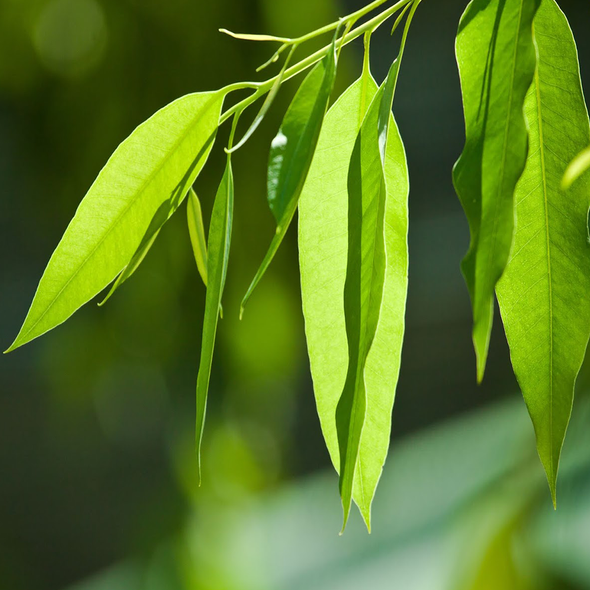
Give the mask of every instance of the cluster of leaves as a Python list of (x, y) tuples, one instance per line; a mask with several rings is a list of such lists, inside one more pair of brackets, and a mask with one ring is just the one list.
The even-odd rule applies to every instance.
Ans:
[[(299, 208), (299, 243), (303, 312), (318, 412), (330, 456), (339, 474), (345, 527), (353, 499), (370, 529), (371, 504), (388, 450), (392, 409), (401, 360), (408, 273), (408, 172), (403, 144), (391, 111), (409, 27), (420, 0), (400, 0), (371, 18), (364, 18), (388, 0), (375, 0), (361, 10), (298, 39), (230, 34), (243, 40), (279, 42), (279, 48), (263, 68), (289, 52), (279, 73), (265, 82), (234, 84), (217, 91), (186, 95), (157, 112), (118, 147), (86, 195), (49, 262), (21, 331), (9, 351), (17, 348), (67, 320), (78, 308), (114, 283), (105, 300), (138, 268), (165, 223), (187, 197), (188, 226), (197, 266), (207, 290), (196, 400), (196, 437), (199, 462), (215, 339), (229, 261), (234, 195), (232, 156), (260, 125), (284, 81), (312, 66), (290, 105), (270, 149), (268, 172), (268, 203), (277, 227), (266, 255), (243, 300), (241, 311), (271, 262)], [(590, 190), (590, 150), (590, 125), (581, 86), (575, 42), (566, 19), (554, 0), (472, 0), (460, 22), (456, 48), (462, 87), (466, 125), (466, 146), (453, 174), (456, 188), (468, 218), (473, 239), (462, 267), (472, 300), (478, 380), (483, 378), (492, 323), (495, 293), (498, 299), (516, 373), (536, 431), (538, 448), (554, 498), (559, 457), (572, 406), (574, 386), (590, 335), (590, 308), (584, 296), (590, 289), (590, 254), (587, 225)], [(192, 187), (214, 144), (218, 126), (232, 119), (225, 171), (214, 201), (207, 238), (199, 200)], [(396, 14), (392, 32), (404, 23), (399, 53), (380, 87), (372, 77), (369, 65), (370, 37), (377, 27)], [(329, 109), (341, 48), (364, 34), (366, 55), (360, 76)], [(310, 38), (333, 33), (331, 44), (289, 67), (294, 51)], [(238, 122), (244, 110), (266, 95), (264, 103), (240, 142), (233, 146)], [(246, 98), (224, 111), (223, 104), (230, 93), (252, 89)]]

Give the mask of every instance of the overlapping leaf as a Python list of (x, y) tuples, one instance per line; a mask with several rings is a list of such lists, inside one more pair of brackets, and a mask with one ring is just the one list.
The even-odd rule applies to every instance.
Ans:
[(227, 272), (233, 218), (234, 188), (231, 161), (228, 156), (226, 168), (216, 196), (213, 208), (209, 230), (207, 264), (207, 288), (200, 360), (196, 391), (196, 438), (199, 478), (201, 471), (200, 449), (204, 427), (208, 392), (214, 347), (221, 303)]
[(510, 348), (512, 362), (535, 428), (538, 450), (545, 469), (554, 500), (559, 458), (572, 407), (575, 381), (584, 357), (590, 333), (590, 249), (587, 242), (587, 214), (590, 201), (590, 180), (585, 176), (568, 191), (562, 189), (561, 180), (568, 164), (590, 141), (590, 128), (580, 82), (576, 46), (566, 18), (553, 0), (543, 0), (534, 21), (534, 36), (537, 54), (537, 69), (525, 103), (525, 113), (530, 135), (530, 152), (524, 173), (517, 187), (515, 196), (517, 221), (514, 246), (509, 263), (497, 289), (501, 312)]
[(99, 175), (82, 202), (50, 260), (41, 280), (30, 310), (17, 338), (9, 351), (37, 337), (63, 322), (80, 307), (107, 286), (155, 236), (157, 231), (178, 206), (204, 164), (213, 145), (225, 91), (187, 95), (163, 108), (135, 130), (117, 149)]
[(469, 221), (471, 233), (470, 247), (461, 267), (469, 289), (473, 311), (473, 340), (477, 358), (477, 375), (480, 382), (484, 373), (493, 318), (494, 289), (507, 263), (513, 238), (514, 216), (514, 190), (525, 166), (527, 150), (527, 134), (523, 114), (524, 98), (533, 78), (535, 66), (535, 55), (532, 36), (532, 22), (540, 0), (472, 0), (461, 20), (457, 37), (456, 50), (462, 89), (466, 128), (466, 145), (454, 171), (454, 184)]
[[(336, 420), (336, 409), (346, 381), (349, 355), (343, 293), (347, 276), (347, 258), (349, 234), (348, 175), (354, 146), (369, 106), (378, 89), (366, 68), (363, 76), (342, 95), (328, 113), (308, 179), (301, 197), (299, 220), (299, 242), (302, 294), (307, 340), (317, 405), (324, 435), (332, 460), (337, 469), (341, 469)], [(374, 125), (373, 149), (366, 151), (374, 156), (371, 166), (380, 196), (383, 183), (386, 191), (384, 210), (380, 218), (384, 234), (384, 250), (382, 240), (381, 261), (386, 261), (381, 305), (376, 307), (380, 320), (365, 366), (364, 384), (367, 402), (354, 477), (354, 497), (369, 527), (371, 504), (389, 445), (391, 414), (399, 368), (404, 327), (404, 315), (407, 284), (407, 208), (408, 180), (404, 149), (391, 114), (385, 157), (385, 179), (380, 172), (380, 153), (376, 142), (378, 110), (380, 94), (374, 105), (370, 124)], [(350, 217), (351, 223), (360, 228), (361, 215)], [(359, 187), (355, 180), (356, 205), (362, 197), (358, 192)], [(365, 214), (365, 236), (369, 225), (369, 218)], [(350, 334), (353, 342), (358, 341), (358, 334)], [(373, 244), (377, 235), (373, 226)], [(369, 141), (366, 134), (363, 145)]]
[(267, 269), (284, 238), (297, 208), (299, 199), (311, 164), (333, 88), (336, 74), (336, 35), (330, 50), (322, 61), (315, 66), (302, 83), (286, 113), (278, 133), (272, 142), (269, 160), (267, 186), (269, 205), (277, 224), (277, 229), (269, 248), (242, 302), (242, 311), (250, 296)]

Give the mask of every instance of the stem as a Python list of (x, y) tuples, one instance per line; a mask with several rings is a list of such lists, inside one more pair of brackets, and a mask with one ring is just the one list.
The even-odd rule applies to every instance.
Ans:
[[(243, 110), (270, 91), (280, 74), (260, 83), (252, 82), (235, 84), (229, 87), (231, 90), (249, 88), (256, 88), (255, 92), (227, 110), (220, 118), (220, 125), (229, 119), (235, 112)], [(348, 33), (343, 35), (339, 42), (343, 46), (348, 44), (367, 32), (373, 32), (391, 16), (414, 0), (399, 0), (397, 3)], [(331, 48), (331, 44), (317, 51), (285, 71), (283, 75), (283, 82), (302, 72), (322, 59)], [(361, 11), (366, 11), (371, 6), (375, 8), (387, 0), (376, 0)], [(335, 29), (341, 21), (339, 23), (328, 25), (318, 31), (327, 32)], [(297, 40), (298, 44), (303, 37)]]

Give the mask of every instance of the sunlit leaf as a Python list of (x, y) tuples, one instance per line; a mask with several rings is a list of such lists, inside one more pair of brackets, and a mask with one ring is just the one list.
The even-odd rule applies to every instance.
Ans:
[(562, 187), (565, 189), (569, 188), (579, 177), (590, 169), (590, 147), (587, 147), (575, 157), (566, 170), (562, 182)]
[(197, 267), (201, 277), (205, 286), (207, 286), (207, 255), (206, 236), (203, 221), (201, 205), (197, 195), (191, 187), (188, 194), (187, 203), (187, 221), (191, 243)]
[(142, 243), (147, 243), (178, 206), (205, 162), (214, 142), (225, 91), (202, 93), (185, 96), (165, 107), (136, 129), (116, 150), (86, 195), (48, 264), (24, 324), (10, 351), (39, 336), (63, 322), (81, 306), (105, 288), (130, 262)]
[(535, 428), (538, 451), (544, 466), (554, 500), (560, 454), (571, 412), (575, 381), (584, 357), (590, 333), (590, 249), (587, 242), (587, 214), (590, 201), (590, 179), (584, 177), (568, 191), (561, 189), (561, 180), (568, 164), (582, 148), (590, 143), (590, 127), (581, 88), (576, 46), (565, 16), (553, 0), (543, 0), (534, 22), (534, 35), (537, 52), (537, 70), (525, 103), (525, 113), (530, 135), (530, 152), (525, 170), (516, 190), (516, 234), (510, 261), (497, 289), (501, 312), (510, 348), (512, 362)]
[[(348, 364), (348, 348), (343, 297), (347, 271), (348, 225), (347, 177), (354, 146), (366, 112), (377, 91), (377, 86), (366, 68), (363, 76), (346, 91), (328, 112), (314, 159), (300, 202), (299, 223), (299, 243), (302, 295), (307, 341), (318, 411), (324, 436), (334, 465), (340, 471), (340, 457), (336, 425), (336, 408), (345, 384)], [(408, 179), (403, 146), (391, 114), (386, 152), (385, 169), (387, 196), (385, 203), (385, 243), (387, 263), (380, 322), (365, 368), (365, 380), (367, 400), (366, 417), (354, 479), (354, 498), (369, 527), (371, 502), (379, 479), (389, 444), (392, 408), (397, 380), (404, 326), (405, 297), (407, 286), (407, 207)]]
[(278, 133), (272, 142), (269, 160), (267, 186), (269, 205), (277, 224), (277, 229), (266, 255), (251, 284), (242, 302), (242, 312), (246, 303), (274, 257), (288, 229), (297, 208), (298, 203), (313, 157), (333, 88), (336, 72), (336, 36), (331, 48), (323, 60), (317, 64), (302, 83), (286, 113)]
[[(355, 142), (348, 171), (348, 245), (346, 279), (344, 289), (344, 309), (348, 347), (348, 367), (343, 389), (336, 411), (336, 425), (338, 437), (340, 468), (340, 491), (344, 512), (343, 529), (347, 522), (353, 493), (354, 479), (360, 452), (361, 439), (367, 419), (368, 396), (367, 389), (372, 377), (378, 377), (392, 356), (394, 371), (398, 366), (401, 343), (394, 331), (383, 334), (386, 341), (385, 348), (389, 353), (385, 358), (376, 358), (375, 374), (370, 375), (370, 368), (366, 367), (380, 320), (387, 264), (396, 271), (392, 276), (397, 285), (405, 283), (407, 267), (404, 260), (407, 255), (406, 233), (407, 209), (402, 206), (400, 220), (394, 212), (386, 219), (387, 182), (385, 171), (386, 147), (391, 119), (391, 108), (398, 67), (395, 61), (386, 80), (371, 102)], [(405, 155), (398, 138), (398, 148), (394, 163), (405, 178)], [(405, 289), (397, 290), (393, 303), (402, 314), (398, 320), (403, 321), (403, 311), (405, 307)], [(359, 482), (363, 510), (366, 515), (372, 498), (366, 498), (362, 478)], [(390, 259), (386, 261), (385, 231), (388, 225), (395, 242), (389, 244)], [(374, 395), (371, 402), (377, 406), (376, 411), (389, 412), (388, 404), (381, 408), (384, 400)], [(380, 384), (389, 399), (395, 390), (396, 378), (393, 382)], [(366, 460), (370, 463), (375, 460), (368, 455)], [(400, 200), (407, 196), (407, 186)], [(391, 195), (396, 200), (400, 195)]]
[(513, 239), (515, 186), (525, 166), (527, 151), (527, 136), (523, 113), (524, 98), (533, 78), (535, 66), (535, 55), (532, 36), (532, 20), (541, 0), (472, 0), (460, 21), (456, 50), (462, 89), (466, 128), (466, 145), (453, 174), (456, 189), (469, 221), (471, 236), (470, 248), (461, 266), (469, 290), (473, 311), (473, 339), (477, 360), (477, 375), (480, 382), (484, 374), (493, 319), (494, 289), (507, 263)]
[(207, 399), (214, 347), (221, 301), (226, 279), (232, 227), (234, 199), (234, 190), (233, 177), (230, 158), (228, 157), (226, 168), (215, 199), (210, 224), (208, 240), (207, 275), (207, 288), (200, 360), (196, 391), (196, 438), (199, 478), (201, 471), (200, 451), (205, 419)]

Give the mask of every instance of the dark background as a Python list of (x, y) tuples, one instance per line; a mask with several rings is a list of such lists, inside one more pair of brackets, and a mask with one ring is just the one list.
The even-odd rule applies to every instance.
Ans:
[[(190, 248), (183, 209), (169, 222), (139, 272), (100, 310), (92, 302), (57, 330), (0, 360), (0, 589), (58, 590), (131, 555), (148, 555), (191, 516), (199, 523), (205, 507), (231, 511), (250, 498), (269, 493), (330, 466), (317, 419), (305, 347), (299, 294), (296, 237), (294, 229), (252, 300), (242, 323), (237, 321), (238, 304), (272, 236), (273, 222), (265, 200), (265, 172), (268, 147), (297, 83), (289, 81), (260, 130), (235, 157), (236, 217), (232, 256), (215, 360), (204, 451), (205, 485), (195, 490), (192, 451), (194, 395), (204, 296)], [(19, 329), (46, 263), (83, 195), (116, 145), (153, 112), (180, 95), (255, 78), (255, 68), (268, 58), (270, 47), (231, 39), (218, 33), (218, 28), (296, 36), (361, 7), (361, 1), (307, 0), (218, 0), (208, 3), (179, 0), (0, 0), (0, 347), (7, 348)], [(451, 169), (462, 149), (464, 134), (458, 77), (454, 57), (454, 35), (466, 0), (423, 0), (412, 25), (394, 108), (407, 151), (411, 178), (410, 213), (410, 284), (403, 361), (393, 420), (394, 440), (505, 397), (519, 398), (500, 322), (496, 317), (486, 380), (477, 388), (470, 334), (470, 307), (458, 265), (468, 246), (468, 228), (451, 183)], [(577, 38), (585, 88), (590, 88), (590, 4), (585, 0), (560, 0)], [(223, 132), (207, 167), (196, 184), (207, 219), (223, 164)], [(380, 81), (397, 51), (384, 26), (372, 44), (372, 70)], [(359, 42), (346, 49), (337, 85), (340, 91), (359, 74), (362, 55)]]

